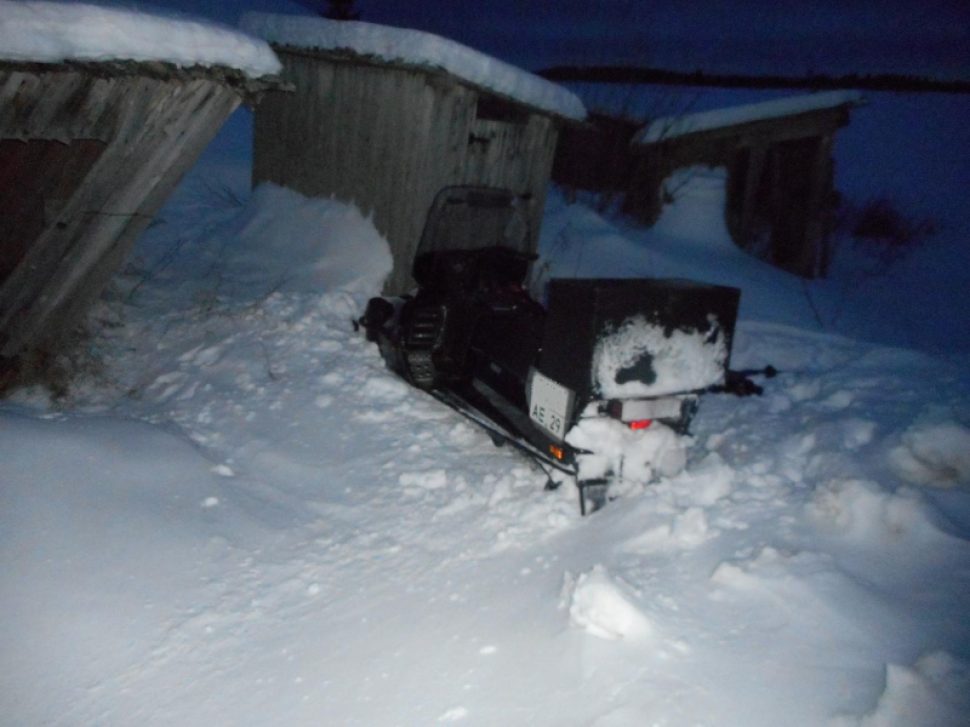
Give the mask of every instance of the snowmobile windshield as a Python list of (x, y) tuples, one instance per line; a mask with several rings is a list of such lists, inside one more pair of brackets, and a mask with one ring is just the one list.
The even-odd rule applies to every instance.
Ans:
[(526, 212), (527, 201), (507, 190), (483, 187), (458, 186), (444, 188), (437, 195), (429, 212), (426, 224), (415, 257), (430, 253), (461, 250), (465, 251), (500, 246), (522, 253), (531, 253), (531, 243)]

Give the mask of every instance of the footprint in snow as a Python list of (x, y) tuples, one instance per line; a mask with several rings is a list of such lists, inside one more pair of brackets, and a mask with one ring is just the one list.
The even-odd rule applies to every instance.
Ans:
[(336, 372), (331, 372), (320, 377), (319, 382), (326, 386), (336, 387), (341, 386), (344, 382), (344, 377)]
[(835, 392), (819, 403), (824, 408), (835, 411), (844, 410), (852, 404), (855, 398), (851, 392), (845, 390), (841, 390)]
[(360, 394), (364, 397), (372, 400), (385, 401), (396, 401), (404, 397), (408, 391), (408, 386), (402, 381), (390, 378), (381, 377), (368, 379), (360, 389)]
[(459, 706), (448, 710), (439, 717), (437, 721), (441, 723), (457, 722), (465, 719), (469, 714), (468, 710), (464, 707)]
[(399, 483), (402, 487), (409, 488), (417, 488), (427, 490), (434, 490), (444, 488), (448, 483), (447, 471), (443, 469), (436, 469), (423, 472), (402, 473), (399, 477)]
[(317, 352), (326, 353), (334, 353), (342, 350), (343, 346), (338, 341), (330, 340), (321, 340), (314, 346), (313, 350)]
[(223, 352), (221, 346), (212, 346), (201, 350), (192, 357), (191, 362), (198, 366), (210, 366), (218, 362), (222, 357)]

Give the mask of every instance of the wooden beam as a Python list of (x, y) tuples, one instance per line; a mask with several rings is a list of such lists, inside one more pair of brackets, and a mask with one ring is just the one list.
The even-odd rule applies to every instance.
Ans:
[[(83, 315), (180, 178), (242, 98), (238, 90), (197, 75), (169, 79), (129, 74), (89, 76), (82, 70), (68, 68), (35, 76), (19, 71), (0, 73), (0, 90), (14, 95), (3, 99), (5, 111), (0, 114), (0, 137), (18, 134), (40, 139), (67, 131), (81, 138), (106, 138), (103, 151), (73, 193), (60, 206), (14, 270), (0, 284), (0, 355), (9, 359), (41, 347), (57, 348), (61, 338)], [(20, 110), (11, 113), (6, 107), (12, 103)], [(110, 118), (110, 134), (104, 132)]]
[(833, 166), (832, 158), (833, 136), (827, 135), (819, 138), (811, 171), (809, 196), (807, 203), (806, 246), (806, 268), (814, 278), (826, 275), (830, 261), (829, 236), (832, 225)]
[(745, 181), (741, 199), (740, 222), (740, 233), (742, 244), (746, 247), (752, 243), (754, 237), (753, 222), (759, 201), (759, 193), (762, 183), (767, 155), (767, 149), (763, 144), (749, 148), (747, 167), (745, 174)]

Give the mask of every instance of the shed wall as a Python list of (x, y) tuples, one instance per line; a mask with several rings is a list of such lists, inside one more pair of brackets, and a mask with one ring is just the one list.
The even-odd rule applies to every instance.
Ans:
[(430, 206), (440, 188), (458, 184), (474, 184), (508, 188), (518, 194), (531, 194), (530, 217), (532, 244), (536, 244), (556, 140), (556, 127), (551, 117), (529, 112), (512, 119), (478, 118), (479, 91), (446, 74), (278, 49), (286, 81), (296, 86), (293, 93), (272, 93), (255, 113), (253, 184), (268, 180), (310, 196), (331, 196), (356, 203), (365, 215), (372, 214), (376, 228), (390, 243), (395, 265), (385, 289), (392, 294), (411, 289), (410, 265)]
[[(9, 155), (16, 156), (15, 145), (36, 142), (98, 147), (96, 158), (87, 160), (83, 177), (55, 194), (38, 179), (35, 191), (45, 197), (38, 213), (44, 219), (29, 240), (17, 239), (17, 250), (4, 250), (5, 241), (0, 240), (0, 255), (10, 261), (0, 284), (0, 369), (20, 370), (56, 350), (99, 293), (176, 184), (242, 99), (239, 91), (221, 82), (203, 77), (143, 75), (58, 66), (25, 69), (0, 65), (0, 134)], [(22, 213), (24, 205), (12, 195), (10, 203)], [(19, 186), (32, 184), (29, 175), (18, 181)], [(0, 389), (5, 375), (0, 371)]]
[(680, 136), (635, 148), (636, 160), (623, 210), (649, 225), (656, 221), (663, 208), (662, 182), (676, 170), (693, 165), (724, 166), (728, 171), (727, 225), (736, 243), (753, 254), (786, 270), (805, 277), (814, 277), (826, 274), (828, 258), (828, 235), (832, 224), (834, 196), (832, 145), (837, 129), (849, 122), (847, 107), (837, 107), (782, 118), (762, 120)]

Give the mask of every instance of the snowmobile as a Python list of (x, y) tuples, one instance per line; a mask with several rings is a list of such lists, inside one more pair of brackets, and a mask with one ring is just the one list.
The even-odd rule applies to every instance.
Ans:
[(525, 287), (536, 255), (531, 251), (525, 199), (503, 189), (463, 186), (444, 188), (434, 200), (411, 267), (417, 289), (401, 297), (371, 299), (360, 322), (369, 340), (377, 342), (389, 368), (485, 428), (496, 444), (510, 443), (532, 457), (556, 485), (553, 470), (577, 479), (582, 514), (601, 506), (619, 481), (641, 481), (674, 473), (685, 464), (689, 427), (702, 393), (725, 384), (740, 294), (738, 289), (678, 279), (553, 279), (547, 282), (544, 300), (536, 300)]

